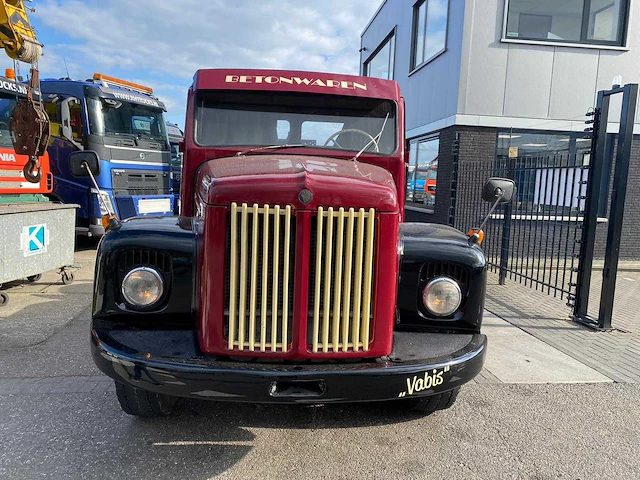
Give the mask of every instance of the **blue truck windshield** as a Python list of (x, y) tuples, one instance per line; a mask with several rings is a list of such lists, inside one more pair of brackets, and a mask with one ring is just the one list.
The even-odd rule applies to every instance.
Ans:
[(144, 105), (134, 103), (115, 101), (107, 102), (99, 98), (87, 97), (91, 133), (101, 135), (120, 135), (166, 142), (166, 133), (162, 110)]

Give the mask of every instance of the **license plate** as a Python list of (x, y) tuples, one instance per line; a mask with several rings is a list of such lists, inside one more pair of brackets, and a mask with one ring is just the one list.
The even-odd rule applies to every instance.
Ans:
[(171, 210), (171, 206), (170, 199), (165, 198), (163, 199), (145, 199), (139, 200), (138, 205), (138, 211), (140, 214), (161, 213), (169, 213)]

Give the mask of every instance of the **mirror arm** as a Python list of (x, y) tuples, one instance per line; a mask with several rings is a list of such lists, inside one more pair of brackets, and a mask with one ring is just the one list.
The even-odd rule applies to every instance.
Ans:
[[(491, 215), (495, 210), (499, 204), (504, 195), (504, 191), (500, 190), (500, 192), (498, 192), (498, 196), (478, 229), (479, 231), (483, 230)], [(480, 238), (478, 233), (475, 233), (468, 238), (468, 243), (471, 245), (475, 245), (479, 242), (479, 238)]]
[(504, 191), (501, 191), (498, 197), (492, 206), (482, 223), (479, 229), (482, 230), (490, 218), (491, 215), (495, 210), (499, 204), (501, 200), (504, 195)]
[(88, 163), (84, 160), (81, 165), (87, 172), (91, 180), (94, 187), (98, 193), (97, 194), (100, 202), (105, 210), (109, 215), (109, 225), (110, 229), (114, 229), (116, 227), (120, 225), (120, 223), (115, 214), (108, 206), (105, 201), (100, 192), (101, 191), (93, 174)]

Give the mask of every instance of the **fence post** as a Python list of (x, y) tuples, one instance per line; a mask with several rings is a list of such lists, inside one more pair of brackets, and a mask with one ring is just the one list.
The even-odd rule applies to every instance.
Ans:
[(597, 326), (601, 329), (610, 329), (612, 325), (612, 316), (620, 249), (621, 235), (627, 189), (630, 159), (633, 136), (634, 124), (638, 93), (638, 84), (629, 84), (624, 86), (620, 130), (617, 149), (609, 219), (603, 276), (603, 281)]
[(583, 229), (580, 244), (580, 251), (574, 310), (574, 316), (579, 319), (587, 319), (588, 309), (597, 223), (597, 216), (601, 190), (602, 177), (604, 168), (605, 153), (610, 97), (601, 90), (598, 94), (597, 105), (595, 111), (590, 163), (586, 196), (586, 207), (584, 212)]
[[(504, 285), (506, 281), (507, 272), (509, 257), (509, 251), (512, 217), (512, 206), (513, 202), (508, 202), (510, 203), (504, 204), (503, 213), (504, 216), (503, 221), (500, 258), (499, 283), (500, 285)], [(516, 159), (509, 157), (507, 160), (507, 177), (513, 179)]]

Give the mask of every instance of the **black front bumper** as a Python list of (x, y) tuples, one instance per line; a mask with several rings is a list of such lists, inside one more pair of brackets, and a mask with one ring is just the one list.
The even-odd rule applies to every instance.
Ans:
[(94, 360), (100, 370), (118, 382), (125, 383), (147, 390), (174, 396), (216, 400), (264, 403), (319, 403), (377, 401), (431, 395), (454, 389), (469, 381), (478, 374), (483, 365), (486, 348), (486, 336), (479, 334), (442, 334), (403, 332), (394, 332), (394, 350), (389, 357), (352, 363), (265, 363), (265, 359), (241, 362), (201, 355), (196, 351), (194, 331), (155, 331), (107, 330), (92, 330), (92, 352)]

